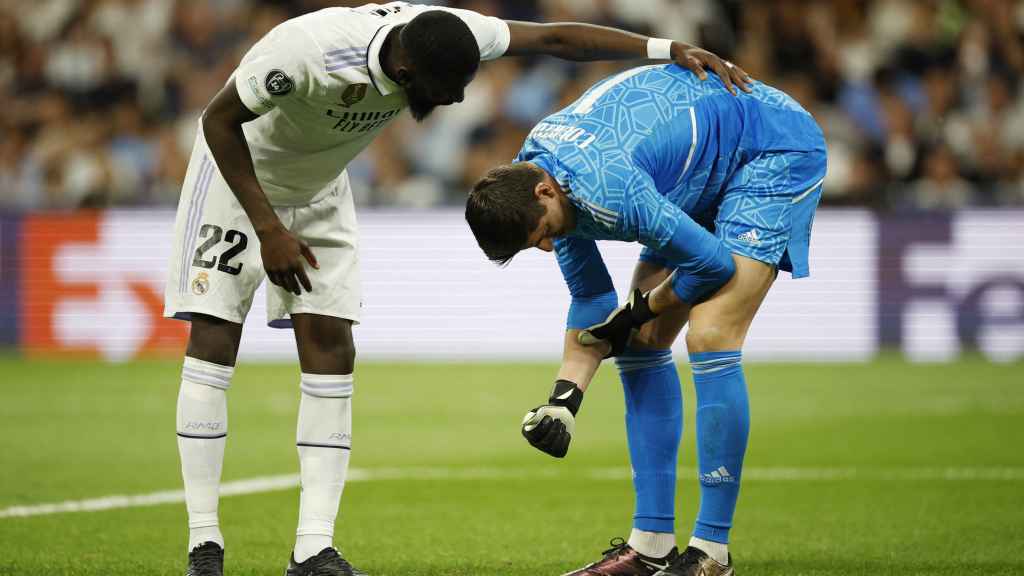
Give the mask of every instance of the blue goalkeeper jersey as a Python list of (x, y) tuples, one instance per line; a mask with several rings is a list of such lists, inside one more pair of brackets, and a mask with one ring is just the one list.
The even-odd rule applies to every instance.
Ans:
[[(611, 280), (593, 240), (638, 241), (677, 270), (674, 287), (682, 300), (692, 303), (708, 295), (732, 275), (730, 250), (778, 265), (787, 242), (786, 234), (771, 235), (772, 226), (787, 227), (790, 202), (801, 199), (792, 174), (807, 172), (819, 181), (824, 175), (824, 139), (814, 119), (787, 94), (759, 82), (751, 83), (752, 92), (733, 96), (714, 75), (702, 82), (690, 71), (673, 64), (632, 68), (598, 83), (567, 107), (534, 126), (515, 161), (536, 163), (563, 187), (576, 210), (577, 228), (555, 242), (557, 257), (573, 298), (574, 309), (604, 310), (615, 298)], [(737, 239), (717, 238), (709, 232), (721, 207), (727, 207), (737, 223), (748, 219), (760, 228), (739, 236), (759, 246), (736, 247)], [(583, 327), (597, 316), (585, 312), (585, 320), (574, 321), (570, 309), (570, 327)], [(791, 158), (811, 158), (810, 168), (798, 167)], [(600, 305), (585, 303), (587, 298), (601, 298)]]
[(515, 161), (529, 161), (544, 169), (569, 192), (569, 199), (577, 209), (578, 224), (571, 237), (639, 242), (657, 251), (671, 239), (684, 213), (703, 223), (716, 211), (729, 176), (747, 160), (768, 151), (812, 151), (821, 141), (821, 131), (810, 115), (785, 93), (756, 81), (752, 86), (753, 93), (733, 96), (714, 75), (702, 82), (690, 71), (673, 64), (633, 68), (596, 84), (571, 105), (539, 122), (530, 133)]

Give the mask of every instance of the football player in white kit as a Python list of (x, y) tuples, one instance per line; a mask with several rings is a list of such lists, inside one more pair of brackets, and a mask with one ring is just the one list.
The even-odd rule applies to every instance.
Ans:
[(458, 103), (481, 62), (507, 55), (543, 54), (579, 61), (602, 59), (671, 59), (706, 78), (705, 67), (729, 85), (746, 89), (747, 74), (713, 54), (685, 44), (587, 24), (540, 24), (506, 21), (469, 11), (393, 2), (352, 8), (329, 8), (291, 19), (277, 26), (253, 46), (203, 114), (177, 212), (174, 249), (165, 295), (165, 316), (192, 321), (177, 407), (177, 432), (189, 521), (188, 576), (222, 575), (224, 542), (218, 522), (218, 493), (227, 430), (226, 393), (232, 377), (244, 321), (258, 286), (268, 277), (268, 321), (271, 326), (294, 328), (301, 369), (297, 438), (301, 484), (298, 534), (285, 576), (364, 574), (350, 565), (333, 546), (334, 524), (350, 458), (354, 352), (351, 326), (360, 320), (360, 285), (357, 229), (346, 166), (405, 107), (420, 121), (437, 106)]

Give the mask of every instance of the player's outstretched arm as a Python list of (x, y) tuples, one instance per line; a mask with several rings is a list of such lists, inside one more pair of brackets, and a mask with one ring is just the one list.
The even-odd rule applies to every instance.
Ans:
[(567, 320), (562, 362), (555, 384), (547, 403), (530, 410), (522, 421), (522, 433), (532, 446), (559, 459), (567, 453), (574, 429), (575, 417), (582, 401), (583, 396), (607, 351), (607, 346), (584, 347), (579, 341), (580, 329), (606, 316), (615, 305), (617, 298), (612, 281), (595, 242), (577, 238), (566, 237), (555, 240), (554, 247), (559, 264), (572, 298)]
[(269, 281), (298, 295), (302, 286), (307, 292), (313, 289), (304, 269), (303, 260), (318, 269), (317, 262), (308, 245), (293, 235), (284, 227), (271, 206), (256, 176), (250, 151), (241, 125), (259, 117), (243, 105), (233, 80), (228, 82), (214, 98), (203, 114), (202, 122), (205, 138), (219, 170), (246, 213), (260, 241), (263, 264)]
[(605, 349), (600, 346), (588, 347), (581, 345), (578, 340), (579, 330), (571, 329), (566, 331), (562, 364), (547, 403), (536, 407), (528, 412), (522, 421), (522, 434), (532, 446), (554, 457), (561, 458), (566, 455), (574, 432), (575, 418), (583, 399), (583, 395), (605, 355)]
[(586, 391), (607, 351), (607, 345), (594, 347), (581, 345), (579, 341), (580, 329), (567, 329), (565, 336), (562, 361), (556, 379), (572, 381), (582, 392)]
[(705, 70), (709, 69), (719, 77), (732, 94), (736, 94), (735, 86), (745, 91), (750, 92), (749, 83), (752, 79), (739, 67), (706, 50), (677, 41), (653, 38), (613, 28), (579, 23), (563, 23), (541, 24), (527, 22), (509, 21), (510, 43), (505, 55), (549, 55), (569, 60), (579, 61), (634, 59), (646, 58), (660, 60), (671, 60), (691, 70), (703, 81), (708, 77)]

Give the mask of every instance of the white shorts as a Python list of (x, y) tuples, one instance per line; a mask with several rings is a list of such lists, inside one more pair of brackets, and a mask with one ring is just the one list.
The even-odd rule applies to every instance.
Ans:
[[(200, 131), (189, 164), (176, 216), (174, 243), (165, 293), (164, 316), (188, 320), (192, 313), (200, 313), (242, 324), (249, 311), (256, 291), (265, 278), (258, 240), (247, 216), (222, 177)], [(297, 295), (268, 282), (267, 289), (267, 321), (271, 327), (291, 327), (290, 313), (311, 313), (359, 321), (361, 297), (356, 218), (347, 172), (343, 171), (337, 180), (310, 205), (274, 207), (275, 212), (290, 231), (309, 244), (320, 266), (318, 270), (306, 265), (306, 271), (314, 290)]]

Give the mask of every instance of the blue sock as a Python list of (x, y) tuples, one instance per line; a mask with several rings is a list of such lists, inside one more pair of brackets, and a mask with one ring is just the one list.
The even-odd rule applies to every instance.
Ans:
[(727, 543), (739, 492), (743, 461), (750, 425), (748, 395), (741, 364), (741, 351), (729, 351), (694, 353), (689, 355), (695, 384), (697, 406), (696, 417), (696, 433), (701, 500), (700, 507), (693, 535), (702, 539), (720, 543)]
[(674, 532), (674, 520), (677, 458), (682, 429), (682, 399), (679, 377), (670, 350), (630, 350), (616, 359), (624, 389), (626, 411), (625, 418), (633, 475), (635, 498), (634, 528), (652, 532)]

